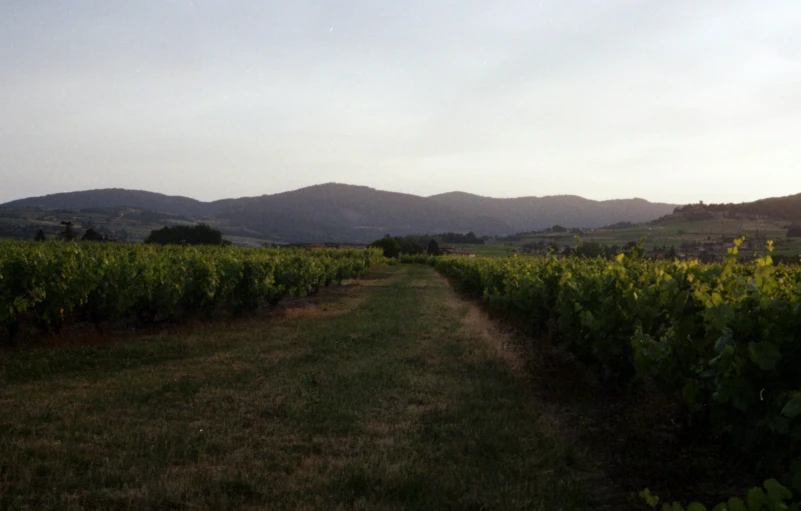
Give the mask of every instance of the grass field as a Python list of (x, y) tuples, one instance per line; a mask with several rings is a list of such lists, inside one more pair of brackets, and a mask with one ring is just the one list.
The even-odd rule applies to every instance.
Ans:
[[(587, 509), (592, 498), (584, 482), (583, 455), (544, 421), (514, 350), (429, 267), (405, 265), (379, 269), (367, 279), (283, 306), (280, 310), (229, 323), (195, 324), (170, 331), (114, 338), (91, 336), (94, 346), (66, 346), (0, 352), (0, 509), (437, 509), (556, 510)], [(85, 342), (86, 336), (76, 332), (60, 343)]]
[(455, 245), (456, 248), (476, 254), (477, 256), (490, 257), (503, 257), (508, 256), (514, 253), (517, 247), (509, 245), (507, 245), (489, 243), (487, 244), (463, 244)]

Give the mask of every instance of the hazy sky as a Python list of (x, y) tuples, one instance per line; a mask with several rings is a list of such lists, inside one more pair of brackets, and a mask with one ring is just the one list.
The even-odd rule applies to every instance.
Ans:
[(638, 197), (674, 203), (740, 201), (801, 192), (801, 2), (797, 0), (520, 0), (392, 0), (59, 1), (1, 0), (0, 5), (0, 202), (27, 196), (92, 188), (121, 187), (184, 195), (205, 200), (280, 192), (332, 180), (424, 195), (457, 190), (499, 197), (572, 193), (595, 199)]

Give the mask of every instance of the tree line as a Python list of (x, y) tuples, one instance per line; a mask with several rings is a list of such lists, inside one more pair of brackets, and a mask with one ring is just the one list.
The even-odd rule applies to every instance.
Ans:
[[(214, 229), (207, 224), (201, 223), (193, 226), (166, 226), (157, 230), (152, 230), (144, 242), (150, 244), (173, 245), (231, 245), (229, 241), (223, 239), (221, 231)], [(62, 227), (59, 233), (55, 236), (55, 240), (66, 241), (115, 242), (119, 240), (112, 239), (108, 234), (99, 232), (93, 228), (88, 228), (81, 236), (71, 221), (60, 221)], [(43, 229), (39, 229), (34, 237), (35, 241), (46, 241), (47, 237)]]

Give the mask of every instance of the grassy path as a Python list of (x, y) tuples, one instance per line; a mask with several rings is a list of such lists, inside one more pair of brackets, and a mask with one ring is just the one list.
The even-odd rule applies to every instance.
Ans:
[(512, 357), (478, 326), (469, 309), (432, 269), (414, 264), (379, 269), (371, 278), (313, 299), (279, 316), (255, 318), (89, 348), (0, 353), (0, 509), (460, 509), (531, 510), (587, 509), (586, 498), (576, 477), (576, 454), (544, 428)]

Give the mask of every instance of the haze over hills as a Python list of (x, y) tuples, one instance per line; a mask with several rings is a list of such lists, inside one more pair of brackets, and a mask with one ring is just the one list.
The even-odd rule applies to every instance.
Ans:
[(545, 228), (557, 224), (569, 227), (598, 227), (623, 221), (636, 222), (650, 221), (672, 212), (677, 205), (651, 202), (641, 199), (596, 201), (574, 196), (523, 197), (503, 199), (478, 196), (462, 192), (452, 192), (428, 197), (378, 190), (364, 186), (328, 183), (277, 194), (204, 202), (189, 198), (135, 190), (109, 189), (62, 193), (16, 200), (0, 206), (6, 208), (38, 208), (44, 210), (81, 210), (93, 208), (133, 207), (201, 220), (210, 219), (229, 229), (244, 229), (261, 234), (264, 238), (291, 241), (335, 241), (368, 242), (386, 234), (401, 235), (416, 233), (465, 232), (471, 231), (478, 235), (500, 235)]

